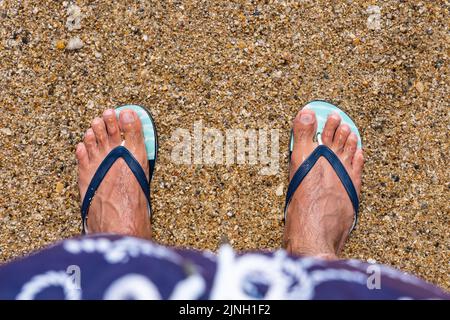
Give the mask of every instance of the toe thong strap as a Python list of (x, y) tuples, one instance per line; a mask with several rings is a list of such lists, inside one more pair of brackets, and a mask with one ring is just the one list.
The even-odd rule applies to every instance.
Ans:
[(358, 218), (359, 201), (357, 193), (351, 179), (342, 163), (333, 151), (325, 145), (319, 145), (303, 163), (299, 167), (290, 181), (287, 192), (284, 212), (284, 216), (286, 219), (287, 209), (289, 204), (295, 192), (303, 180), (318, 160), (322, 156), (327, 160), (335, 171), (341, 182), (346, 190), (354, 209), (355, 218), (350, 232), (355, 228)]
[(146, 197), (149, 204), (150, 204), (150, 187), (145, 173), (142, 167), (132, 154), (123, 146), (119, 146), (115, 148), (107, 155), (99, 166), (90, 183), (82, 203), (81, 210), (83, 234), (86, 232), (85, 228), (85, 224), (90, 204), (98, 188), (112, 165), (120, 158), (124, 160), (136, 178), (142, 189)]

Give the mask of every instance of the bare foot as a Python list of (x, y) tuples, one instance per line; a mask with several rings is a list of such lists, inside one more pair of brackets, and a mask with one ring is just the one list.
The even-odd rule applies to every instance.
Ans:
[[(336, 259), (343, 247), (353, 223), (354, 215), (353, 206), (343, 185), (331, 166), (325, 158), (320, 158), (302, 182), (296, 191), (288, 208), (283, 242), (285, 248), (293, 255), (310, 255), (330, 259)], [(345, 124), (340, 124), (341, 120), (338, 114), (331, 114), (328, 118), (321, 136), (323, 144), (329, 147), (338, 157), (346, 169), (351, 178), (359, 196), (361, 187), (361, 177), (363, 166), (363, 153), (361, 149), (357, 149), (357, 135), (351, 131), (349, 126)], [(317, 123), (314, 111), (305, 109), (298, 113), (293, 123), (294, 142), (290, 168), (290, 180), (302, 163), (318, 145), (313, 140), (317, 127)]]
[[(119, 159), (114, 163), (101, 183), (90, 205), (87, 224), (90, 233), (113, 233), (151, 239), (151, 229), (146, 198), (139, 184), (123, 159)], [(110, 109), (105, 111), (102, 118), (95, 118), (85, 135), (83, 143), (77, 144), (76, 155), (78, 162), (78, 181), (81, 199), (85, 196), (89, 183), (101, 162), (111, 150), (122, 143), (121, 130), (124, 136), (124, 145), (133, 155), (143, 168), (144, 172), (148, 175), (148, 163), (140, 119), (133, 110), (121, 110), (119, 122), (117, 121), (114, 110)]]

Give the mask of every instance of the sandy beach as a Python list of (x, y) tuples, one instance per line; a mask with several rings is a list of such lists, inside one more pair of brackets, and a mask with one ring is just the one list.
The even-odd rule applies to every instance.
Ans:
[[(75, 147), (94, 118), (108, 108), (130, 103), (148, 106), (155, 119), (160, 142), (159, 157), (152, 185), (153, 225), (155, 241), (169, 245), (215, 250), (223, 242), (229, 242), (236, 250), (276, 249), (282, 245), (284, 195), (288, 184), (287, 153), (291, 122), (298, 110), (310, 100), (325, 99), (338, 105), (353, 118), (360, 130), (366, 157), (359, 223), (348, 242), (343, 257), (374, 261), (395, 267), (450, 290), (449, 201), (449, 57), (449, 1), (171, 1), (38, 1), (0, 0), (0, 261), (5, 262), (44, 247), (58, 240), (79, 235), (81, 230)], [(213, 128), (222, 132), (232, 129), (273, 129), (279, 132), (279, 166), (270, 174), (262, 174), (263, 163), (249, 164), (177, 164), (171, 155), (174, 147), (173, 133), (180, 128), (193, 133), (195, 122), (206, 128)]]

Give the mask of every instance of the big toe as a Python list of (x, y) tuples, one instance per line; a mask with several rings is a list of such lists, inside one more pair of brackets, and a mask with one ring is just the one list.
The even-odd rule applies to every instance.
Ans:
[(306, 109), (304, 109), (299, 112), (294, 120), (293, 124), (294, 146), (294, 150), (296, 147), (303, 146), (313, 143), (313, 139), (317, 128), (317, 123), (314, 111)]
[(298, 166), (308, 157), (317, 144), (313, 141), (315, 133), (316, 133), (317, 125), (316, 117), (314, 111), (306, 109), (302, 109), (297, 115), (293, 122), (293, 147), (291, 160), (292, 162), (291, 171), (291, 175)]

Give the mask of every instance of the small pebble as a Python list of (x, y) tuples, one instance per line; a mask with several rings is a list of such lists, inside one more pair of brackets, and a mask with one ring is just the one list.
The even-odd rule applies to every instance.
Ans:
[(279, 185), (276, 189), (275, 194), (278, 196), (282, 196), (284, 192), (283, 193), (284, 189), (284, 185), (283, 183)]
[(67, 12), (66, 28), (70, 31), (81, 29), (81, 23), (82, 15), (80, 7), (74, 4), (73, 4), (68, 7)]
[(415, 88), (419, 93), (423, 93), (424, 89), (424, 86), (422, 82), (419, 81), (415, 83)]
[(420, 207), (423, 211), (424, 210), (428, 209), (428, 203), (424, 201), (425, 202), (421, 202)]
[(58, 193), (58, 194), (62, 192), (64, 188), (64, 184), (61, 182), (57, 182), (55, 188), (56, 193)]
[(1, 128), (0, 131), (1, 132), (6, 135), (9, 136), (13, 135), (12, 134), (12, 133), (11, 129), (7, 128)]
[(368, 12), (369, 16), (367, 19), (367, 25), (368, 29), (373, 30), (381, 30), (381, 8), (378, 6), (374, 5), (370, 5), (367, 9), (367, 14)]
[(437, 68), (437, 69), (441, 68), (444, 63), (445, 62), (441, 59), (438, 59), (435, 63), (435, 68)]
[(281, 78), (282, 74), (282, 71), (278, 70), (274, 72), (273, 71), (273, 76), (276, 80), (277, 79)]
[(55, 46), (58, 50), (62, 50), (65, 49), (66, 45), (64, 40), (58, 40), (55, 45)]
[(86, 108), (91, 110), (94, 109), (95, 105), (94, 101), (90, 100), (89, 100), (86, 105)]
[(77, 50), (81, 49), (84, 45), (83, 41), (79, 38), (77, 37), (73, 37), (75, 38), (71, 38), (68, 43), (66, 48), (68, 49), (66, 50)]

